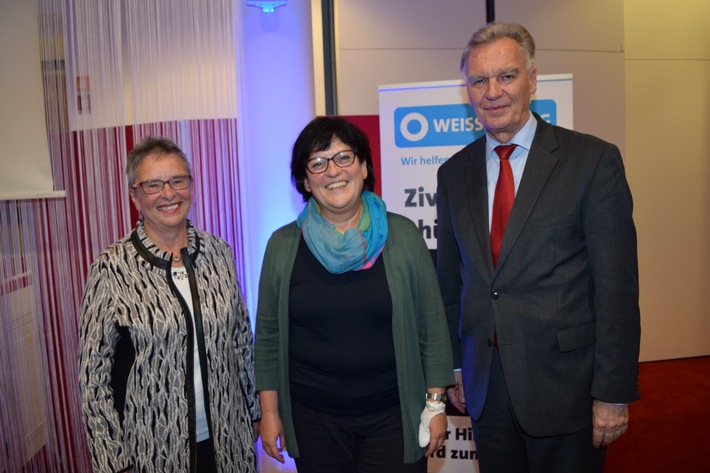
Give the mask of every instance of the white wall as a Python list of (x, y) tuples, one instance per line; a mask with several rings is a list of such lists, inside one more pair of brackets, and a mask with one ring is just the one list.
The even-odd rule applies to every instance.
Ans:
[(258, 287), (262, 261), (267, 241), (273, 231), (294, 220), (303, 207), (302, 197), (295, 190), (290, 181), (290, 166), (291, 148), (303, 127), (314, 118), (313, 65), (313, 47), (311, 41), (311, 5), (304, 2), (294, 2), (285, 8), (277, 8), (274, 13), (262, 13), (259, 9), (242, 4), (239, 8), (238, 64), (239, 76), (239, 145), (240, 205), (242, 210), (245, 253), (247, 303), (253, 320), (256, 314)]
[(466, 0), (336, 0), (336, 12), (338, 104), (338, 113), (342, 115), (376, 115), (378, 111), (378, 86), (385, 84), (461, 79), (458, 63), (461, 52), (474, 30), (485, 23), (485, 2)]
[(710, 353), (710, 172), (710, 13), (710, 3), (706, 0), (684, 0), (674, 3), (672, 8), (661, 0), (625, 0), (627, 139), (627, 171), (636, 202), (635, 213), (638, 231), (641, 280), (641, 306), (643, 323), (641, 359), (660, 359), (696, 356)]
[(53, 182), (45, 122), (39, 40), (37, 24), (37, 3), (20, 0), (3, 0), (0, 4), (0, 75), (0, 103), (3, 111), (0, 115), (0, 167), (4, 170), (0, 174), (0, 199), (16, 199), (63, 196), (63, 192), (53, 193)]

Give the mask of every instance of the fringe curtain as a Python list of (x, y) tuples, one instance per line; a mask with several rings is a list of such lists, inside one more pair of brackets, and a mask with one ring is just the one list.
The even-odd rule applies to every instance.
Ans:
[(80, 414), (77, 370), (78, 338), (78, 310), (89, 265), (105, 247), (130, 232), (137, 217), (130, 203), (124, 169), (127, 150), (147, 135), (164, 135), (176, 141), (187, 154), (193, 167), (195, 194), (190, 218), (196, 226), (224, 238), (233, 248), (240, 280), (244, 282), (244, 272), (237, 160), (235, 9), (231, 0), (38, 0), (38, 16), (47, 123), (55, 189), (66, 191), (66, 198), (0, 202), (0, 312), (0, 472), (89, 472), (91, 468)]

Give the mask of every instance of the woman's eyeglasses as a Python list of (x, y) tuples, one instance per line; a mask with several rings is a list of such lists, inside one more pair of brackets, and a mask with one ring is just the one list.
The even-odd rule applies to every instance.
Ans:
[(355, 150), (344, 150), (329, 158), (323, 157), (316, 157), (311, 159), (306, 162), (306, 169), (312, 174), (319, 174), (326, 171), (331, 161), (339, 168), (343, 168), (351, 165), (355, 160)]
[(175, 176), (167, 180), (149, 180), (141, 182), (132, 187), (136, 189), (139, 185), (145, 194), (155, 194), (160, 193), (163, 189), (165, 184), (169, 184), (173, 190), (182, 190), (187, 188), (191, 185), (192, 177), (189, 175), (182, 175), (178, 176)]

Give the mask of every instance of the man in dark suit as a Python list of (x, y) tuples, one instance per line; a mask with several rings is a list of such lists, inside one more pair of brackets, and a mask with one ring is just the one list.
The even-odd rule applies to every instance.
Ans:
[[(466, 408), (472, 419), (481, 473), (512, 472), (603, 472), (605, 448), (628, 429), (628, 403), (638, 399), (637, 375), (640, 334), (636, 234), (632, 216), (632, 199), (618, 148), (597, 138), (550, 125), (529, 111), (530, 97), (536, 92), (535, 45), (528, 31), (518, 24), (490, 24), (475, 33), (463, 53), (461, 66), (472, 107), (487, 133), (443, 163), (438, 174), (438, 276), (447, 312), (457, 371), (457, 385), (449, 390), (449, 400), (462, 411)], [(497, 145), (515, 144), (509, 156), (496, 150)]]

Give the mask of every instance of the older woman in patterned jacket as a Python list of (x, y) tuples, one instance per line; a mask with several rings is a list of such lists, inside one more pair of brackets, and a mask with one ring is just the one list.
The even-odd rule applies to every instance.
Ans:
[(94, 472), (256, 472), (254, 442), (259, 429), (260, 409), (254, 385), (252, 331), (237, 279), (233, 257), (229, 246), (219, 238), (194, 228), (187, 219), (192, 197), (192, 181), (189, 161), (177, 145), (168, 139), (147, 138), (129, 153), (126, 169), (132, 200), (142, 217), (131, 234), (105, 249), (91, 267), (81, 307), (80, 351), (80, 380), (83, 416)]

